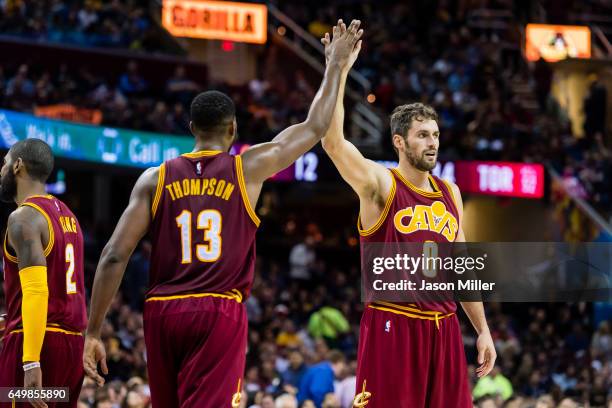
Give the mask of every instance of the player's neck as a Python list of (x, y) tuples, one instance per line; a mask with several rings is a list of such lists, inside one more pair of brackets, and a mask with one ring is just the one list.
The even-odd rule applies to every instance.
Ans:
[(415, 186), (420, 189), (428, 191), (431, 189), (429, 181), (429, 177), (430, 173), (427, 171), (423, 171), (416, 168), (405, 161), (400, 161), (398, 167), (399, 171), (403, 177)]
[(200, 143), (196, 143), (196, 144), (191, 152), (208, 151), (227, 151), (228, 149), (218, 142), (202, 142)]
[(18, 184), (17, 189), (17, 193), (15, 199), (16, 205), (21, 205), (27, 198), (38, 195), (45, 195), (47, 194), (45, 186), (43, 183), (31, 181), (25, 181)]

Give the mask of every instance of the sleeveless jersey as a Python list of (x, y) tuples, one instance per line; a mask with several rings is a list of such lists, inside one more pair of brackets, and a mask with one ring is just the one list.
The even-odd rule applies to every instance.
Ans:
[[(440, 242), (454, 242), (458, 236), (459, 215), (451, 187), (443, 180), (433, 175), (429, 175), (429, 181), (435, 191), (431, 192), (425, 191), (416, 187), (402, 176), (397, 169), (391, 169), (392, 187), (384, 208), (377, 222), (370, 228), (366, 230), (362, 228), (360, 218), (357, 223), (360, 236), (362, 263), (365, 262), (364, 252), (364, 245), (370, 243), (423, 243), (427, 241)], [(452, 314), (456, 309), (456, 302), (448, 301), (435, 302), (427, 301), (411, 303), (420, 309)]]
[(152, 206), (153, 219), (151, 228), (152, 250), (149, 283), (147, 298), (198, 293), (233, 293), (245, 298), (249, 295), (253, 280), (255, 260), (255, 236), (259, 221), (249, 202), (242, 171), (241, 157), (218, 151), (201, 151), (186, 154), (165, 162), (160, 167), (157, 187)]
[[(20, 205), (32, 207), (41, 213), (46, 219), (49, 230), (49, 241), (44, 250), (47, 266), (47, 283), (49, 292), (48, 303), (47, 327), (54, 327), (73, 332), (81, 332), (85, 330), (87, 322), (84, 280), (84, 260), (83, 237), (81, 228), (76, 217), (64, 203), (52, 195), (44, 196), (31, 196)], [(7, 301), (7, 323), (5, 334), (22, 327), (21, 315), (22, 295), (19, 273), (18, 261), (13, 250), (7, 241), (7, 234), (4, 241), (3, 259), (4, 273), (4, 290)]]

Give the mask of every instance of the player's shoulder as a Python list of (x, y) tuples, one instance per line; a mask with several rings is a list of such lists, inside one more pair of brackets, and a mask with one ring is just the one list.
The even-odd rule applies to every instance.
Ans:
[(147, 168), (140, 176), (137, 183), (146, 186), (156, 186), (160, 173), (164, 171), (166, 163), (162, 163), (161, 165)]
[(459, 196), (460, 198), (461, 191), (460, 193), (460, 189), (456, 183), (452, 181), (446, 180), (443, 181), (449, 186), (453, 193), (454, 194)]
[(21, 205), (10, 214), (8, 218), (7, 227), (10, 233), (14, 232), (23, 228), (24, 225), (47, 228), (47, 221), (43, 214), (38, 210), (28, 205)]

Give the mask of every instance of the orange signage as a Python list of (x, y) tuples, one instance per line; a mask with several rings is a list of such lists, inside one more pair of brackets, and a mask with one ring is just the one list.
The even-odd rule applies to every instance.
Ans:
[(164, 0), (162, 11), (162, 24), (166, 30), (176, 37), (184, 37), (223, 40), (263, 44), (267, 39), (267, 6), (262, 4), (199, 0)]
[(78, 107), (70, 104), (57, 104), (55, 105), (39, 106), (34, 108), (34, 114), (37, 116), (61, 120), (99, 125), (102, 120), (102, 112), (97, 109), (91, 109)]
[(560, 25), (528, 24), (526, 28), (526, 49), (525, 47), (526, 58), (530, 61), (537, 61), (541, 56), (545, 61), (554, 62), (567, 58), (591, 58), (591, 33), (589, 28), (585, 26), (568, 26)]

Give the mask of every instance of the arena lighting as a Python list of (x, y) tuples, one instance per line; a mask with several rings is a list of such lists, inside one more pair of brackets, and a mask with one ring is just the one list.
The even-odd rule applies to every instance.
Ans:
[(526, 34), (525, 55), (528, 61), (537, 61), (540, 57), (549, 62), (554, 62), (568, 58), (591, 58), (591, 33), (589, 28), (585, 26), (548, 25), (544, 24), (528, 24), (526, 28)]
[(284, 36), (286, 33), (286, 28), (283, 26), (279, 26), (277, 30), (277, 32), (280, 36)]
[(162, 10), (162, 26), (173, 35), (179, 37), (224, 40), (251, 43), (264, 44), (267, 39), (267, 6), (262, 4), (219, 1), (197, 0), (164, 0)]
[(367, 101), (372, 104), (373, 103), (376, 101), (376, 96), (372, 93), (370, 93), (367, 97)]

